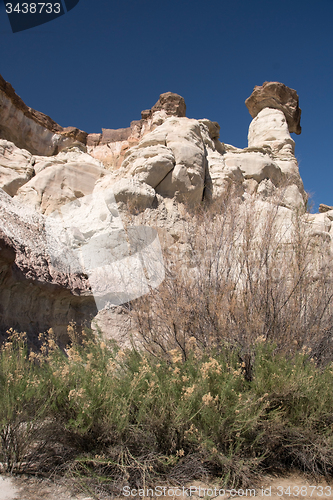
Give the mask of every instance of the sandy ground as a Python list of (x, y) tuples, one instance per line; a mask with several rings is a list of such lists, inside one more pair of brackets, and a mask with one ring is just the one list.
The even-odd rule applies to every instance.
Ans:
[(0, 500), (96, 500), (86, 495), (74, 496), (67, 487), (61, 484), (55, 484), (49, 481), (45, 480), (28, 479), (4, 476), (0, 476)]
[(0, 480), (0, 500), (11, 500), (16, 498), (16, 493), (18, 492), (17, 488), (15, 488), (14, 482), (13, 480), (9, 478), (1, 477)]
[[(216, 484), (207, 484), (197, 481), (178, 487), (157, 486), (152, 490), (124, 490), (121, 500), (146, 497), (160, 498), (162, 500), (172, 500), (188, 498), (195, 500), (201, 498), (207, 500), (225, 500), (245, 498), (269, 499), (276, 500), (282, 499), (327, 500), (333, 500), (333, 479), (329, 484), (324, 480), (318, 481), (312, 480), (307, 476), (303, 476), (295, 473), (281, 477), (265, 476), (262, 481), (247, 489), (231, 490), (223, 490)], [(81, 495), (75, 496), (65, 484), (55, 484), (46, 480), (29, 479), (11, 477), (2, 475), (0, 479), (0, 500), (97, 500), (97, 497)]]

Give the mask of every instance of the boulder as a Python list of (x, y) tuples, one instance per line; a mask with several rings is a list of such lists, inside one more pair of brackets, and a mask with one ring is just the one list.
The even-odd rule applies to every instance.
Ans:
[(128, 168), (128, 174), (149, 185), (154, 188), (159, 184), (174, 167), (175, 163), (175, 158), (171, 149), (161, 145), (156, 145), (154, 146), (149, 146), (145, 148), (137, 147), (132, 148), (129, 155), (127, 156), (122, 165), (123, 170)]
[(167, 92), (160, 95), (159, 99), (156, 104), (152, 107), (151, 112), (153, 115), (156, 111), (160, 111), (164, 110), (167, 116), (184, 117), (186, 116), (186, 106), (184, 98), (179, 95), (171, 92)]
[(319, 207), (319, 212), (322, 213), (328, 212), (333, 210), (333, 206), (326, 205), (324, 204), (320, 204)]
[(77, 149), (62, 153), (51, 159), (44, 158), (39, 160), (36, 165), (37, 173), (33, 178), (18, 190), (14, 199), (32, 207), (37, 211), (43, 214), (48, 215), (60, 206), (68, 203), (71, 201), (89, 194), (93, 191), (95, 183), (98, 179), (104, 176), (106, 172), (95, 159)]
[(301, 132), (300, 120), (301, 116), (301, 110), (299, 107), (299, 98), (296, 91), (279, 82), (264, 82), (263, 86), (255, 86), (251, 95), (245, 102), (252, 118), (255, 118), (262, 109), (267, 108), (271, 108), (281, 110), (284, 114), (286, 118), (290, 133), (300, 134)]
[(128, 207), (130, 211), (135, 210), (142, 211), (152, 206), (156, 194), (154, 189), (150, 186), (134, 178), (124, 178), (114, 183), (108, 184), (108, 178), (105, 178), (102, 183), (97, 184), (97, 189), (101, 189), (101, 186), (107, 186), (112, 188), (117, 203), (121, 203), (124, 207)]

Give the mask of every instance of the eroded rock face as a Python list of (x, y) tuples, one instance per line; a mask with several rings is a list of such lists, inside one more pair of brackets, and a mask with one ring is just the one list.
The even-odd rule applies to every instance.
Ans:
[[(280, 170), (282, 174), (280, 184), (284, 198), (285, 205), (290, 208), (297, 208), (305, 206), (307, 199), (302, 180), (299, 173), (298, 164), (294, 155), (295, 143), (290, 135), (285, 115), (281, 110), (269, 108), (263, 108), (252, 121), (249, 127), (248, 140), (248, 149), (260, 150), (270, 157), (273, 162)], [(276, 185), (273, 179), (269, 177), (273, 182)]]
[[(151, 207), (155, 198), (155, 190), (147, 184), (135, 178), (124, 178), (114, 183), (110, 182), (109, 186), (112, 190), (118, 204), (122, 204), (123, 208), (131, 210), (132, 206), (137, 210), (142, 211)], [(108, 179), (106, 177), (104, 185), (107, 184)], [(103, 183), (99, 183), (99, 187), (103, 187)]]
[(9, 326), (25, 331), (31, 336), (35, 335), (52, 327), (60, 341), (66, 341), (66, 333), (68, 324), (73, 321), (82, 326), (97, 314), (95, 302), (90, 291), (90, 286), (86, 276), (78, 274), (68, 274), (57, 271), (52, 265), (45, 230), (45, 222), (44, 217), (25, 206), (14, 201), (10, 196), (0, 189), (0, 330), (3, 334)]
[(255, 87), (250, 97), (246, 99), (245, 103), (252, 117), (255, 118), (262, 109), (271, 108), (281, 110), (284, 114), (288, 123), (289, 131), (297, 134), (301, 133), (300, 119), (301, 117), (301, 110), (299, 107), (299, 98), (296, 91), (279, 82), (264, 82), (263, 86), (255, 86)]
[[(303, 207), (307, 201), (294, 152), (295, 142), (291, 139), (285, 116), (279, 109), (264, 108), (252, 122), (249, 129), (249, 147), (243, 150), (219, 142), (219, 125), (208, 120), (193, 120), (183, 117), (169, 117), (152, 131), (144, 135), (139, 142), (125, 153), (121, 167), (113, 172), (106, 182), (109, 187), (120, 179), (134, 179), (138, 182), (150, 186), (164, 199), (169, 198), (196, 205), (204, 199), (211, 200), (221, 196), (232, 188), (235, 196), (241, 196), (245, 193), (253, 195), (257, 193), (263, 198), (280, 195), (281, 204), (291, 208)], [(145, 204), (140, 199), (140, 189), (127, 191), (132, 193), (132, 204), (138, 206), (140, 211), (153, 205), (148, 197)]]
[(71, 148), (69, 151), (63, 152), (51, 158), (40, 157), (36, 160), (34, 165), (35, 175), (19, 189), (16, 194), (15, 199), (43, 214), (48, 215), (60, 206), (92, 193), (96, 181), (100, 178), (104, 176), (106, 172), (101, 163), (77, 148)]
[[(294, 154), (295, 144), (289, 133), (298, 129), (300, 113), (297, 121), (297, 105), (292, 90), (275, 82), (263, 85), (262, 97), (250, 100), (250, 107), (255, 115), (249, 127), (248, 148), (241, 149), (219, 142), (220, 126), (207, 119), (197, 120), (186, 118), (184, 98), (172, 93), (162, 94), (158, 102), (149, 110), (143, 111), (141, 120), (132, 122), (130, 128), (115, 130), (103, 129), (101, 134), (89, 134), (86, 148), (80, 141), (74, 141), (57, 154), (33, 153), (5, 140), (0, 141), (0, 185), (6, 192), (0, 190), (0, 327), (4, 329), (12, 326), (35, 333), (52, 327), (62, 336), (70, 320), (82, 324), (97, 313), (88, 277), (78, 269), (70, 273), (56, 265), (50, 256), (50, 243), (47, 239), (45, 228), (53, 212), (65, 210), (68, 229), (78, 248), (88, 237), (101, 238), (102, 248), (96, 247), (96, 255), (89, 255), (89, 259), (105, 255), (109, 251), (110, 239), (105, 225), (112, 224), (121, 234), (123, 221), (130, 210), (133, 225), (146, 224), (157, 228), (161, 245), (182, 255), (184, 227), (182, 214), (188, 205), (196, 207), (203, 201), (217, 200), (232, 192), (238, 206), (253, 206), (263, 210), (272, 205), (277, 206), (284, 240), (288, 239), (288, 230), (294, 209), (304, 212), (307, 199)], [(333, 218), (328, 207), (325, 216), (304, 217), (304, 221), (314, 236), (330, 239), (330, 231)], [(112, 325), (112, 336), (122, 316), (121, 332), (129, 322), (121, 314), (104, 311), (98, 313), (104, 325)], [(68, 250), (59, 248), (57, 239), (68, 234), (51, 232), (52, 245), (60, 260), (66, 261)], [(106, 192), (111, 192), (115, 199), (113, 207), (98, 211), (97, 205)], [(91, 194), (94, 203), (81, 212), (85, 197)], [(11, 130), (10, 119), (0, 121), (3, 130)], [(42, 118), (37, 122), (29, 115), (28, 119), (40, 127), (45, 124)], [(27, 116), (17, 103), (15, 109), (23, 113), (23, 129)], [(16, 99), (7, 88), (6, 99)], [(99, 278), (106, 278), (101, 271)]]
[[(168, 117), (164, 122), (142, 138), (138, 144), (132, 148), (125, 154), (123, 163), (120, 169), (115, 171), (110, 178), (109, 186), (112, 187), (112, 179), (116, 182), (120, 178), (133, 179), (137, 182), (151, 186), (153, 192), (167, 198), (175, 198), (179, 202), (187, 202), (191, 204), (196, 204), (201, 202), (203, 198), (206, 164), (206, 155), (200, 129), (200, 123), (196, 120), (192, 120), (185, 117)], [(134, 195), (132, 200), (135, 205), (136, 200)], [(138, 201), (138, 205), (142, 207), (142, 203)], [(136, 189), (138, 196), (140, 192)]]
[(258, 113), (258, 114), (252, 121), (249, 128), (248, 137), (248, 146), (254, 148), (262, 148), (268, 146), (275, 152), (279, 152), (283, 148), (289, 152), (294, 153), (295, 143), (291, 137), (288, 128), (287, 122), (284, 113), (280, 110), (269, 108), (265, 108)]
[(20, 187), (29, 181), (33, 176), (35, 172), (33, 167), (34, 163), (33, 157), (28, 151), (17, 148), (14, 143), (4, 140), (0, 140), (0, 186), (5, 192), (11, 196), (15, 195)]
[(18, 148), (25, 149), (33, 154), (49, 156), (57, 153), (77, 141), (85, 144), (87, 135), (86, 133), (74, 127), (63, 128), (46, 115), (27, 106), (15, 92), (11, 84), (5, 81), (0, 74), (0, 138), (14, 143)]
[(120, 167), (129, 149), (138, 144), (142, 137), (153, 130), (160, 125), (169, 117), (186, 117), (186, 106), (183, 97), (171, 92), (166, 93), (161, 94), (159, 99), (152, 108), (141, 112), (141, 120), (133, 121), (128, 128), (115, 130), (111, 129), (103, 129), (101, 134), (89, 134), (87, 140), (88, 152), (93, 156), (103, 162), (106, 168), (112, 170)]
[(155, 189), (174, 167), (176, 162), (174, 154), (170, 148), (161, 144), (157, 144), (143, 148), (137, 147), (131, 149), (123, 162), (122, 166), (123, 170), (129, 167), (129, 175), (134, 176), (139, 180), (149, 185)]

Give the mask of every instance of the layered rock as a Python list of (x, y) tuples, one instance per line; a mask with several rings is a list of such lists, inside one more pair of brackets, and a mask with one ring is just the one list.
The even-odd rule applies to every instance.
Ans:
[(0, 138), (14, 143), (18, 148), (25, 149), (33, 154), (49, 156), (56, 154), (63, 149), (78, 141), (85, 144), (87, 137), (86, 133), (74, 127), (63, 128), (46, 115), (27, 106), (15, 92), (11, 84), (5, 81), (0, 74)]
[(320, 204), (319, 207), (319, 212), (322, 213), (323, 213), (333, 210), (333, 207), (331, 206), (329, 206), (325, 204)]
[(25, 206), (14, 201), (10, 196), (0, 189), (0, 331), (4, 332), (9, 326), (26, 331), (31, 337), (52, 327), (60, 341), (65, 341), (68, 323), (73, 322), (83, 325), (96, 315), (97, 310), (87, 277), (81, 274), (59, 272), (53, 267), (46, 234), (44, 217)]

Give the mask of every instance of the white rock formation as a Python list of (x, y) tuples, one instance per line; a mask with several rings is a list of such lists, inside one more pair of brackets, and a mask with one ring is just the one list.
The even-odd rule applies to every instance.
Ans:
[(264, 108), (252, 121), (249, 128), (248, 137), (248, 147), (255, 148), (262, 148), (266, 146), (269, 146), (273, 152), (277, 152), (287, 146), (289, 151), (294, 153), (295, 143), (290, 135), (286, 119), (282, 111), (276, 109)]
[[(121, 239), (113, 245), (105, 225), (111, 230), (124, 231), (121, 218), (130, 212), (134, 225), (152, 225), (158, 232), (162, 247), (174, 249), (183, 258), (189, 250), (183, 240), (184, 229), (183, 214), (187, 207), (198, 207), (201, 203), (219, 199), (230, 193), (237, 199), (236, 205), (242, 210), (267, 211), (269, 207), (276, 207), (276, 229), (285, 244), (290, 239), (293, 215), (296, 210), (303, 214), (304, 226), (314, 238), (331, 244), (332, 211), (329, 206), (324, 214), (305, 214), (307, 198), (294, 154), (295, 144), (290, 135), (290, 129), (300, 132), (300, 112), (294, 92), (275, 84), (271, 87), (266, 85), (263, 100), (260, 92), (251, 106), (254, 117), (249, 127), (248, 148), (241, 149), (219, 142), (219, 125), (207, 119), (198, 120), (185, 118), (185, 103), (181, 97), (172, 93), (163, 94), (152, 110), (142, 111), (142, 120), (132, 123), (128, 129), (112, 130), (104, 129), (102, 134), (89, 134), (87, 147), (76, 141), (59, 153), (50, 156), (52, 147), (42, 154), (34, 154), (6, 140), (0, 140), (0, 186), (7, 192), (0, 191), (0, 200), (3, 216), (0, 233), (3, 243), (0, 249), (0, 267), (6, 275), (2, 282), (7, 284), (12, 294), (0, 289), (4, 300), (15, 297), (17, 287), (12, 266), (20, 266), (20, 280), (27, 281), (25, 291), (30, 285), (27, 277), (36, 276), (36, 293), (31, 295), (36, 301), (40, 295), (47, 304), (48, 313), (41, 315), (43, 326), (61, 316), (62, 328), (66, 319), (70, 317), (70, 306), (79, 304), (81, 295), (89, 306), (90, 313), (94, 310), (87, 297), (89, 293), (88, 274), (92, 288), (100, 290), (103, 298), (107, 290), (102, 287), (115, 279), (105, 280), (106, 272), (99, 270), (99, 259), (115, 259), (114, 252), (128, 243), (128, 234), (121, 233)], [(25, 303), (25, 313), (0, 314), (0, 326), (6, 327), (9, 319), (17, 315), (23, 325), (29, 306)], [(67, 268), (65, 253), (70, 260), (79, 248), (83, 267)], [(108, 192), (113, 195), (118, 207), (106, 203), (108, 210), (97, 209)], [(53, 281), (57, 287), (65, 289), (63, 293), (45, 298)], [(0, 123), (0, 130), (13, 132), (13, 125), (9, 116), (5, 115), (5, 123)], [(21, 249), (27, 224), (27, 256)], [(103, 311), (103, 324), (114, 324), (114, 320)], [(63, 222), (64, 230), (52, 229), (52, 221)], [(274, 108), (262, 107), (268, 91), (272, 94), (266, 102), (274, 104)], [(52, 309), (52, 299), (58, 308), (64, 299), (63, 313)], [(30, 148), (41, 150), (45, 136), (41, 131), (39, 146)], [(24, 132), (26, 114), (22, 105), (18, 110), (25, 116), (21, 125)], [(149, 230), (139, 240), (148, 242), (151, 238)], [(281, 106), (276, 100), (280, 94), (287, 97)], [(52, 246), (43, 233), (45, 228), (51, 236)], [(56, 249), (58, 240), (63, 243), (58, 256)], [(65, 250), (68, 240), (74, 253)], [(39, 136), (35, 129), (30, 144)], [(38, 308), (35, 303), (32, 308), (36, 315)], [(57, 258), (46, 257), (47, 251)], [(47, 142), (49, 149), (52, 141), (48, 136)], [(88, 262), (88, 273), (82, 262)], [(34, 242), (33, 231), (39, 233)], [(28, 218), (23, 215), (25, 210), (30, 214)], [(15, 231), (19, 231), (20, 238), (15, 237)], [(284, 112), (288, 114), (289, 126)], [(69, 297), (76, 293), (75, 300)]]
[(19, 188), (30, 180), (34, 174), (33, 162), (33, 157), (28, 151), (19, 149), (11, 142), (4, 140), (0, 140), (0, 187), (11, 196), (14, 196)]
[(34, 171), (36, 174), (17, 191), (15, 198), (16, 200), (32, 207), (39, 212), (43, 214), (48, 215), (60, 206), (92, 193), (96, 180), (104, 176), (106, 172), (102, 164), (78, 148), (73, 147), (53, 157), (35, 157)]

